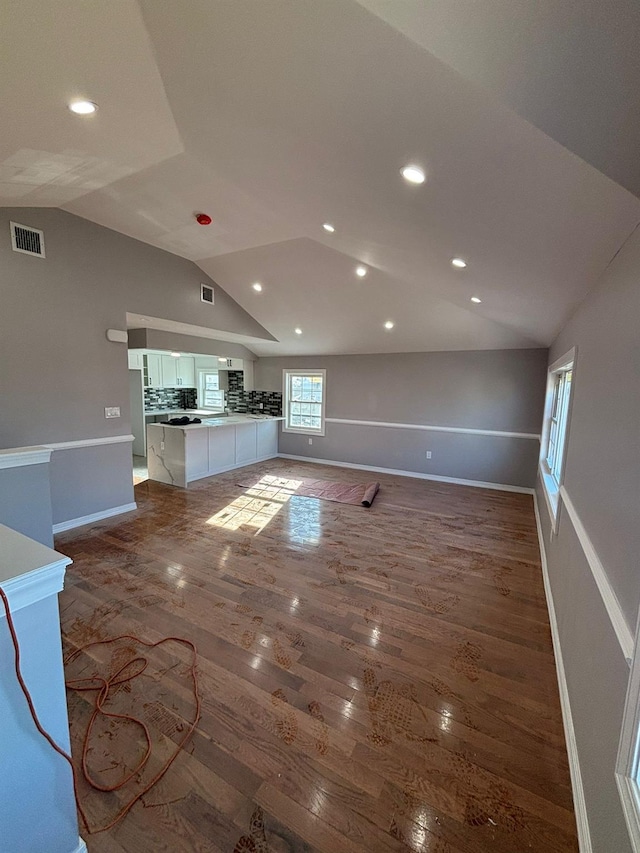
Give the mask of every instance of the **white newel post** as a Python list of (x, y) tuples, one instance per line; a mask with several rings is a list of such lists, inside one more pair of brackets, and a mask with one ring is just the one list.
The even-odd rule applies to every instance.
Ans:
[[(12, 853), (78, 853), (87, 849), (79, 836), (71, 770), (64, 758), (57, 754), (37, 730), (16, 677), (14, 651), (4, 607), (0, 603), (0, 849)], [(57, 595), (62, 590), (66, 566), (71, 562), (69, 558), (5, 526), (0, 524), (0, 584), (8, 599), (20, 648), (22, 673), (41, 723), (61, 748), (69, 753), (70, 746)]]

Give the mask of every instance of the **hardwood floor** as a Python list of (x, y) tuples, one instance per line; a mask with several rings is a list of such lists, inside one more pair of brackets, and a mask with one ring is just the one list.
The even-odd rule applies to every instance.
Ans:
[[(92, 641), (127, 633), (152, 642), (166, 636), (182, 636), (197, 644), (202, 715), (193, 736), (162, 779), (112, 831), (84, 834), (90, 853), (127, 853), (203, 851), (214, 853), (427, 851), (431, 853), (563, 853), (577, 850), (569, 775), (531, 496), (380, 475), (381, 493), (370, 510), (295, 496), (295, 482), (290, 489), (240, 489), (234, 484), (250, 476), (311, 477), (349, 481), (371, 479), (358, 471), (273, 460), (178, 489), (148, 481), (135, 486), (139, 511), (58, 536), (55, 547), (74, 558), (60, 602), (66, 653)], [(150, 665), (134, 685), (122, 685), (109, 700), (110, 709), (143, 715), (153, 738), (152, 769), (172, 754), (195, 711), (185, 650), (177, 647), (148, 655)], [(88, 763), (107, 784), (140, 759), (141, 741), (135, 726), (103, 723), (96, 731)], [(134, 641), (122, 641), (116, 650), (90, 650), (69, 667), (69, 675), (114, 670), (139, 652)], [(104, 825), (144, 780), (147, 768), (120, 793), (102, 794), (83, 788), (82, 797), (93, 826)], [(81, 732), (90, 714), (90, 694), (68, 691), (74, 758), (79, 756)]]

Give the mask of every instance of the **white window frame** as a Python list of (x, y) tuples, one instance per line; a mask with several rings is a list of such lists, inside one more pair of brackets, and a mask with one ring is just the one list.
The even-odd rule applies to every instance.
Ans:
[(198, 408), (206, 410), (215, 411), (224, 410), (225, 406), (225, 399), (224, 390), (218, 389), (221, 396), (221, 404), (217, 406), (209, 406), (205, 405), (204, 382), (205, 375), (210, 374), (217, 374), (219, 378), (219, 371), (217, 370), (204, 368), (198, 368)]
[[(551, 520), (553, 533), (557, 533), (560, 490), (564, 479), (564, 473), (569, 437), (573, 392), (575, 385), (577, 349), (574, 347), (548, 367), (547, 386), (539, 463), (539, 470), (545, 499)], [(556, 396), (556, 388), (559, 378), (570, 370), (572, 371), (571, 384), (567, 395), (560, 402), (561, 410), (554, 413), (553, 409)], [(550, 442), (555, 423), (555, 454), (550, 468), (549, 462)]]
[(638, 780), (640, 773), (640, 619), (636, 628), (636, 638), (624, 712), (616, 768), (615, 776), (630, 837), (632, 848), (636, 853), (640, 853), (640, 786)]
[[(326, 385), (326, 369), (283, 369), (283, 409), (284, 421), (282, 425), (282, 431), (288, 433), (304, 434), (312, 436), (325, 436)], [(289, 408), (290, 404), (289, 393), (290, 378), (294, 376), (321, 376), (323, 389), (320, 415), (321, 425), (319, 429), (306, 427), (288, 426), (289, 422)]]

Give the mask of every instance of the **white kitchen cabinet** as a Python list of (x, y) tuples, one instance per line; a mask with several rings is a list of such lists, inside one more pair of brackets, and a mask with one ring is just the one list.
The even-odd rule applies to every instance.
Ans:
[(153, 387), (157, 388), (162, 387), (162, 363), (160, 353), (146, 353), (144, 356), (144, 381), (145, 387)]
[(257, 442), (256, 455), (258, 459), (271, 458), (277, 455), (278, 449), (278, 422), (274, 421), (256, 421), (257, 437)]
[(236, 429), (234, 425), (230, 425), (208, 430), (209, 471), (212, 473), (218, 471), (230, 469), (234, 467), (236, 458), (236, 447), (237, 433), (241, 431)]
[(145, 357), (149, 365), (149, 374), (154, 382), (145, 383), (150, 387), (176, 388), (181, 387), (195, 387), (195, 373), (194, 358), (189, 356), (174, 357), (174, 356), (156, 353), (147, 353)]
[(143, 355), (143, 350), (128, 350), (128, 363), (129, 369), (138, 369), (142, 370), (144, 368)]
[(196, 480), (207, 476), (209, 469), (209, 443), (208, 436), (209, 430), (194, 430), (185, 435), (185, 473), (186, 481)]
[(195, 388), (196, 386), (195, 373), (195, 361), (193, 357), (186, 356), (182, 356), (178, 359), (174, 359), (177, 363), (177, 383), (179, 387), (186, 387)]
[(162, 381), (162, 386), (166, 388), (173, 388), (177, 387), (177, 363), (179, 359), (169, 355), (161, 355)]
[(235, 358), (225, 358), (221, 359), (218, 359), (218, 367), (219, 371), (226, 371), (231, 370), (235, 371), (243, 369), (243, 359)]
[(237, 465), (248, 464), (257, 459), (257, 423), (246, 423), (240, 428), (236, 430), (236, 442), (235, 461)]

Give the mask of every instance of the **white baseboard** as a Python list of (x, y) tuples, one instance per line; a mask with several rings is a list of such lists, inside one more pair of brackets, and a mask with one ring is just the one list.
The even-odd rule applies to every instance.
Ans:
[(74, 853), (87, 853), (87, 847), (85, 842), (82, 838), (78, 838), (78, 845), (73, 852)]
[(521, 487), (513, 485), (462, 479), (382, 467), (372, 466), (303, 456), (280, 453), (277, 455), (281, 458), (312, 463), (321, 464), (395, 475), (420, 479), (503, 491), (535, 495), (535, 490), (531, 488)]
[(99, 512), (58, 523), (53, 525), (53, 534), (72, 529), (107, 518), (132, 511), (137, 509), (137, 504), (135, 502), (111, 508)]
[(546, 553), (539, 512), (537, 494), (534, 493), (534, 508), (541, 558), (543, 579), (552, 637), (563, 722), (568, 757), (579, 846), (580, 853), (593, 853), (577, 745), (563, 660), (557, 621), (547, 564)]

